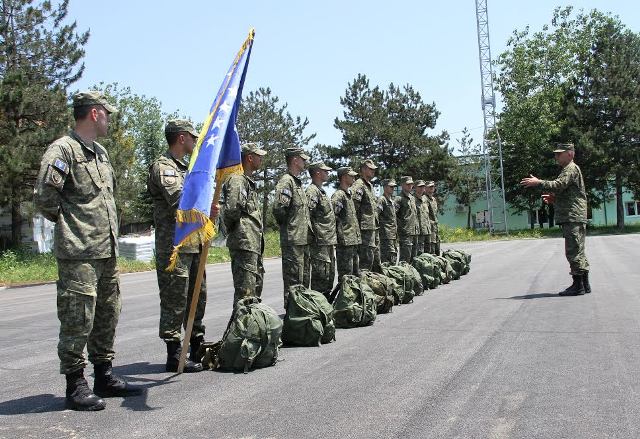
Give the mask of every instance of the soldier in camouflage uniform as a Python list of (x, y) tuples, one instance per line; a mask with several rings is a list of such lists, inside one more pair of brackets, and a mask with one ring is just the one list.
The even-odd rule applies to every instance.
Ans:
[(565, 254), (570, 266), (571, 274), (573, 281), (572, 285), (558, 294), (562, 296), (571, 296), (580, 295), (591, 292), (588, 276), (589, 266), (585, 252), (585, 246), (587, 215), (587, 202), (585, 186), (580, 168), (574, 163), (575, 148), (572, 143), (556, 145), (554, 152), (556, 161), (562, 168), (560, 175), (554, 180), (541, 180), (532, 175), (522, 180), (521, 184), (526, 187), (540, 187), (544, 190), (551, 192), (542, 196), (545, 203), (555, 204), (555, 216), (557, 224), (561, 226), (565, 242)]
[(309, 206), (311, 222), (314, 236), (310, 247), (311, 259), (311, 289), (322, 293), (328, 298), (332, 290), (335, 276), (335, 246), (337, 242), (336, 233), (336, 223), (331, 201), (322, 186), (328, 181), (330, 168), (320, 161), (309, 164), (309, 172), (313, 183), (306, 190)]
[(280, 228), (280, 243), (282, 255), (282, 266), (284, 289), (284, 306), (287, 310), (289, 291), (291, 286), (299, 284), (309, 288), (310, 280), (310, 253), (309, 244), (312, 239), (312, 234), (307, 197), (302, 186), (302, 182), (299, 177), (305, 168), (306, 161), (310, 158), (302, 148), (292, 147), (285, 150), (288, 172), (281, 177), (276, 187), (273, 214)]
[[(121, 297), (116, 259), (117, 255), (118, 222), (114, 194), (116, 186), (115, 175), (106, 149), (95, 140), (107, 135), (110, 114), (116, 111), (101, 92), (88, 91), (75, 94), (73, 100), (75, 127), (69, 134), (53, 142), (44, 153), (34, 191), (35, 205), (44, 217), (55, 223), (54, 250), (58, 268), (57, 295), (57, 312), (60, 323), (58, 350), (61, 373), (66, 375), (66, 407), (78, 410), (102, 410), (107, 406), (101, 397), (122, 396), (139, 393), (139, 389), (132, 388), (121, 378), (112, 373), (112, 361), (115, 355), (114, 346), (115, 332), (121, 309)], [(87, 345), (89, 361), (94, 364), (95, 378), (93, 393), (89, 388), (83, 372), (87, 364), (84, 354)]]
[(401, 176), (402, 193), (396, 199), (396, 211), (400, 251), (399, 260), (411, 263), (416, 254), (417, 246), (417, 237), (419, 233), (419, 229), (415, 199), (411, 192), (413, 188), (414, 182), (411, 176)]
[(430, 233), (425, 243), (426, 249), (429, 253), (436, 255), (440, 255), (440, 239), (438, 221), (438, 205), (437, 200), (434, 195), (435, 189), (435, 181), (428, 181), (426, 185), (426, 199), (428, 203), (428, 207), (430, 222)]
[(381, 272), (380, 253), (379, 223), (377, 205), (377, 200), (373, 192), (373, 187), (370, 180), (375, 176), (375, 171), (377, 167), (372, 160), (365, 160), (360, 167), (360, 178), (357, 179), (351, 188), (356, 213), (360, 227), (362, 242), (359, 249), (359, 260), (360, 268), (371, 271)]
[(419, 255), (428, 251), (427, 245), (431, 232), (431, 224), (429, 214), (429, 203), (425, 194), (426, 190), (426, 184), (424, 180), (417, 180), (415, 183), (415, 199), (418, 219), (419, 231), (417, 239), (417, 246), (415, 254)]
[(261, 201), (254, 180), (250, 177), (262, 167), (262, 157), (268, 153), (254, 143), (246, 143), (241, 146), (243, 174), (233, 174), (228, 177), (222, 188), (222, 217), (227, 233), (226, 244), (229, 250), (234, 287), (234, 298), (233, 305), (234, 309), (240, 299), (252, 296), (261, 297), (264, 273), (263, 262), (264, 240)]
[(397, 263), (398, 252), (397, 247), (397, 240), (398, 236), (397, 232), (396, 209), (395, 201), (393, 199), (393, 193), (396, 186), (396, 181), (392, 179), (382, 180), (383, 194), (378, 199), (378, 213), (380, 229), (380, 245), (381, 263), (387, 262), (393, 265)]
[[(188, 120), (175, 119), (168, 121), (165, 127), (165, 135), (169, 149), (148, 168), (147, 189), (152, 200), (155, 235), (156, 270), (160, 301), (159, 337), (166, 343), (167, 357), (165, 368), (167, 372), (177, 372), (181, 349), (181, 326), (186, 326), (189, 309), (197, 275), (201, 249), (201, 245), (184, 245), (180, 248), (175, 269), (170, 272), (166, 271), (173, 250), (176, 219), (176, 213), (189, 164), (184, 161), (184, 156), (192, 153), (199, 135)], [(190, 343), (190, 356), (185, 363), (184, 373), (200, 372), (204, 369), (195, 356), (204, 339), (205, 329), (203, 322), (207, 298), (206, 276), (205, 272), (201, 285)]]
[(354, 177), (358, 175), (351, 167), (341, 167), (337, 171), (340, 186), (332, 196), (331, 200), (336, 219), (337, 242), (336, 251), (336, 257), (338, 277), (338, 288), (344, 275), (359, 275), (359, 257), (358, 253), (361, 242), (361, 238), (360, 229), (357, 218), (351, 188), (354, 182)]

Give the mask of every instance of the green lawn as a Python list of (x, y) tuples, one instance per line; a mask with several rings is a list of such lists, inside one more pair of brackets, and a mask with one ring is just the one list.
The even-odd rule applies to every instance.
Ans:
[[(55, 281), (57, 277), (57, 270), (56, 261), (52, 254), (35, 254), (24, 251), (7, 250), (0, 254), (0, 285), (13, 286), (43, 282)], [(446, 243), (476, 241), (557, 237), (561, 236), (560, 228), (546, 229), (520, 230), (510, 232), (509, 236), (501, 235), (493, 236), (483, 231), (475, 231), (462, 228), (452, 228), (442, 225), (440, 229), (442, 241)], [(118, 263), (121, 273), (155, 270), (155, 260), (148, 263), (119, 258)], [(597, 235), (627, 233), (640, 233), (640, 225), (626, 225), (622, 233), (614, 226), (589, 227), (588, 235)], [(276, 231), (268, 231), (265, 236), (265, 257), (276, 257), (280, 255), (279, 236)], [(219, 263), (230, 261), (227, 247), (212, 247), (209, 252), (208, 263)]]

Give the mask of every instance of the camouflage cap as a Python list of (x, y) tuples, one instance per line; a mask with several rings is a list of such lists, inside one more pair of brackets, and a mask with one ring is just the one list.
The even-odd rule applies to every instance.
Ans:
[(199, 135), (196, 131), (191, 122), (187, 120), (183, 119), (172, 119), (168, 120), (165, 126), (165, 133), (173, 133), (186, 132), (197, 138)]
[(574, 151), (575, 147), (573, 143), (557, 143), (554, 148), (555, 148), (553, 152), (556, 153), (561, 153), (567, 151)]
[(310, 164), (309, 163), (308, 169), (311, 170), (319, 170), (330, 171), (334, 170), (329, 166), (325, 165), (323, 161), (317, 161)]
[(388, 186), (392, 187), (396, 187), (397, 185), (395, 179), (385, 179), (381, 181), (382, 188), (383, 187)]
[(366, 160), (364, 160), (361, 164), (361, 168), (365, 166), (373, 170), (377, 169), (378, 168), (373, 161), (374, 160), (368, 159)]
[(79, 107), (93, 105), (102, 105), (106, 109), (108, 113), (114, 113), (118, 111), (114, 106), (110, 105), (103, 93), (95, 90), (89, 90), (87, 91), (79, 92), (73, 95), (73, 107)]
[(344, 175), (349, 175), (354, 177), (358, 175), (351, 167), (341, 167), (337, 169), (337, 173), (338, 177), (340, 177)]
[(306, 161), (310, 159), (310, 155), (309, 157), (302, 148), (296, 147), (290, 147), (285, 149), (285, 156), (288, 157), (300, 156), (302, 159)]
[(427, 187), (430, 187), (435, 186), (435, 182), (433, 181), (427, 181), (426, 184)]
[(415, 182), (415, 186), (418, 187), (426, 186), (426, 184), (424, 180), (416, 180)]
[(267, 151), (260, 148), (258, 144), (253, 142), (249, 142), (241, 145), (241, 153), (244, 154), (248, 154), (250, 153), (255, 154), (259, 156), (263, 156), (267, 154)]
[(401, 179), (400, 178), (402, 184), (414, 184), (414, 182), (411, 176), (402, 176)]

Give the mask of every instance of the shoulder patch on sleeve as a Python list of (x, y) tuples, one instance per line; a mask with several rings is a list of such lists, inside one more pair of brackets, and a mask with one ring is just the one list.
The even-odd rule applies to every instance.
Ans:
[(58, 158), (54, 161), (53, 166), (64, 174), (67, 174), (69, 169), (68, 164), (62, 160)]
[(165, 169), (162, 173), (163, 176), (176, 176), (176, 171), (172, 169)]
[(282, 188), (281, 194), (286, 196), (290, 198), (292, 197), (292, 193), (288, 188), (284, 188), (283, 190)]

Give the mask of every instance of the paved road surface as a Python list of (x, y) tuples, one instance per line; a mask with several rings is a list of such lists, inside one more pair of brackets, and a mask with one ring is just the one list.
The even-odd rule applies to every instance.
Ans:
[[(96, 414), (64, 410), (64, 379), (58, 372), (56, 349), (58, 323), (55, 314), (55, 287), (50, 285), (0, 291), (0, 437), (86, 438), (454, 438), (640, 438), (640, 235), (592, 237), (587, 242), (594, 292), (589, 296), (561, 298), (554, 294), (570, 282), (561, 239), (492, 242), (456, 245), (473, 253), (471, 274), (379, 317), (372, 327), (337, 331), (337, 342), (318, 348), (283, 348), (282, 363), (247, 375), (213, 372), (171, 377), (163, 371), (164, 347), (157, 335), (159, 301), (153, 272), (122, 276), (123, 308), (117, 341), (116, 370), (147, 389), (143, 397), (109, 399), (107, 409)], [(228, 264), (207, 267), (209, 299), (206, 321), (210, 340), (220, 336), (230, 311), (232, 284)], [(281, 312), (280, 259), (266, 262), (265, 302)]]

